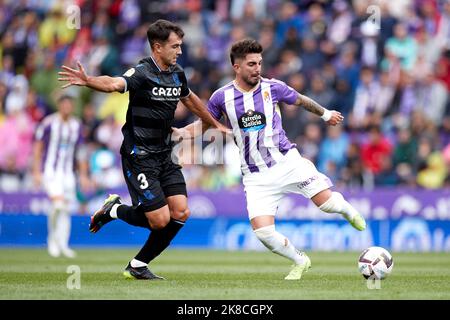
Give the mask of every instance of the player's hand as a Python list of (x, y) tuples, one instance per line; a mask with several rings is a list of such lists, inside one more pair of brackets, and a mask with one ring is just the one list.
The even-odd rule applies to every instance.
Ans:
[(232, 135), (232, 130), (224, 125), (220, 123), (218, 123), (217, 122), (216, 129), (223, 133), (227, 135)]
[(61, 67), (64, 71), (57, 72), (60, 77), (57, 79), (60, 81), (67, 81), (70, 82), (62, 86), (63, 89), (68, 87), (72, 85), (84, 86), (87, 85), (88, 77), (84, 69), (84, 68), (78, 60), (77, 62), (78, 70), (73, 69), (64, 65)]
[(340, 112), (333, 110), (331, 110), (331, 115), (332, 113), (330, 120), (329, 119), (326, 123), (333, 126), (340, 124), (344, 119), (344, 118)]
[(186, 132), (187, 130), (183, 128), (180, 128), (172, 127), (172, 141), (178, 142), (182, 139), (186, 139), (187, 134)]

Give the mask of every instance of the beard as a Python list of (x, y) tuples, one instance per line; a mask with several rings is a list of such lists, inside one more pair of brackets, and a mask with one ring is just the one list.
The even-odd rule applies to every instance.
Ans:
[(254, 86), (259, 83), (260, 79), (260, 76), (255, 77), (251, 76), (244, 80), (247, 85), (248, 83), (248, 85), (253, 87)]

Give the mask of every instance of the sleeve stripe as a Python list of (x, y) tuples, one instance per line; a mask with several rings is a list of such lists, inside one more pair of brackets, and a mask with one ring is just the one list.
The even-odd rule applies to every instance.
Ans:
[(125, 86), (123, 92), (121, 93), (124, 93), (128, 91), (128, 88), (126, 79), (123, 77), (118, 77), (122, 79), (123, 79), (124, 83), (125, 81)]
[(187, 98), (191, 93), (191, 91), (189, 88), (189, 93), (185, 96), (179, 98), (182, 99)]

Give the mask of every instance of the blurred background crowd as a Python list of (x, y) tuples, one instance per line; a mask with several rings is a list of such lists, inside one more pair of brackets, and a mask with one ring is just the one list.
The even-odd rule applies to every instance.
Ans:
[[(118, 76), (150, 53), (146, 32), (149, 23), (161, 18), (177, 22), (185, 31), (183, 54), (178, 62), (185, 68), (190, 87), (206, 102), (217, 88), (233, 79), (228, 55), (230, 43), (246, 37), (252, 37), (260, 41), (264, 48), (263, 75), (279, 79), (328, 108), (338, 110), (346, 117), (344, 126), (326, 127), (320, 118), (297, 107), (280, 106), (284, 128), (303, 156), (311, 160), (340, 187), (370, 190), (375, 187), (400, 186), (434, 189), (450, 186), (450, 100), (448, 94), (450, 87), (450, 1), (426, 0), (367, 1), (253, 0), (180, 0), (158, 1), (130, 0), (69, 1), (41, 0), (0, 0), (0, 193), (34, 189), (31, 180), (32, 145), (36, 126), (44, 116), (56, 110), (55, 101), (62, 92), (57, 73), (62, 64), (74, 67), (77, 59), (84, 65), (88, 74)], [(104, 94), (76, 87), (65, 91), (76, 98), (76, 115), (82, 119), (84, 139), (87, 145), (91, 177), (98, 189), (124, 186), (120, 165), (119, 150), (122, 139), (120, 129), (124, 122), (129, 94)], [(185, 164), (184, 171), (189, 188), (212, 190), (234, 188), (240, 184), (239, 157), (231, 142), (224, 147), (225, 165), (213, 164), (207, 144), (195, 150), (193, 157), (202, 159), (203, 165)], [(177, 108), (175, 127), (183, 126), (196, 119), (184, 107)], [(79, 29), (70, 27), (76, 24), (76, 8), (80, 8)]]

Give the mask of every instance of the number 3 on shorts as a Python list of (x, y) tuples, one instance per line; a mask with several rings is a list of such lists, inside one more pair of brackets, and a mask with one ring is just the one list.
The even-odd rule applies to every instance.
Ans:
[(145, 189), (149, 186), (148, 182), (144, 173), (140, 173), (137, 177), (137, 180), (141, 183), (140, 186), (141, 189)]

